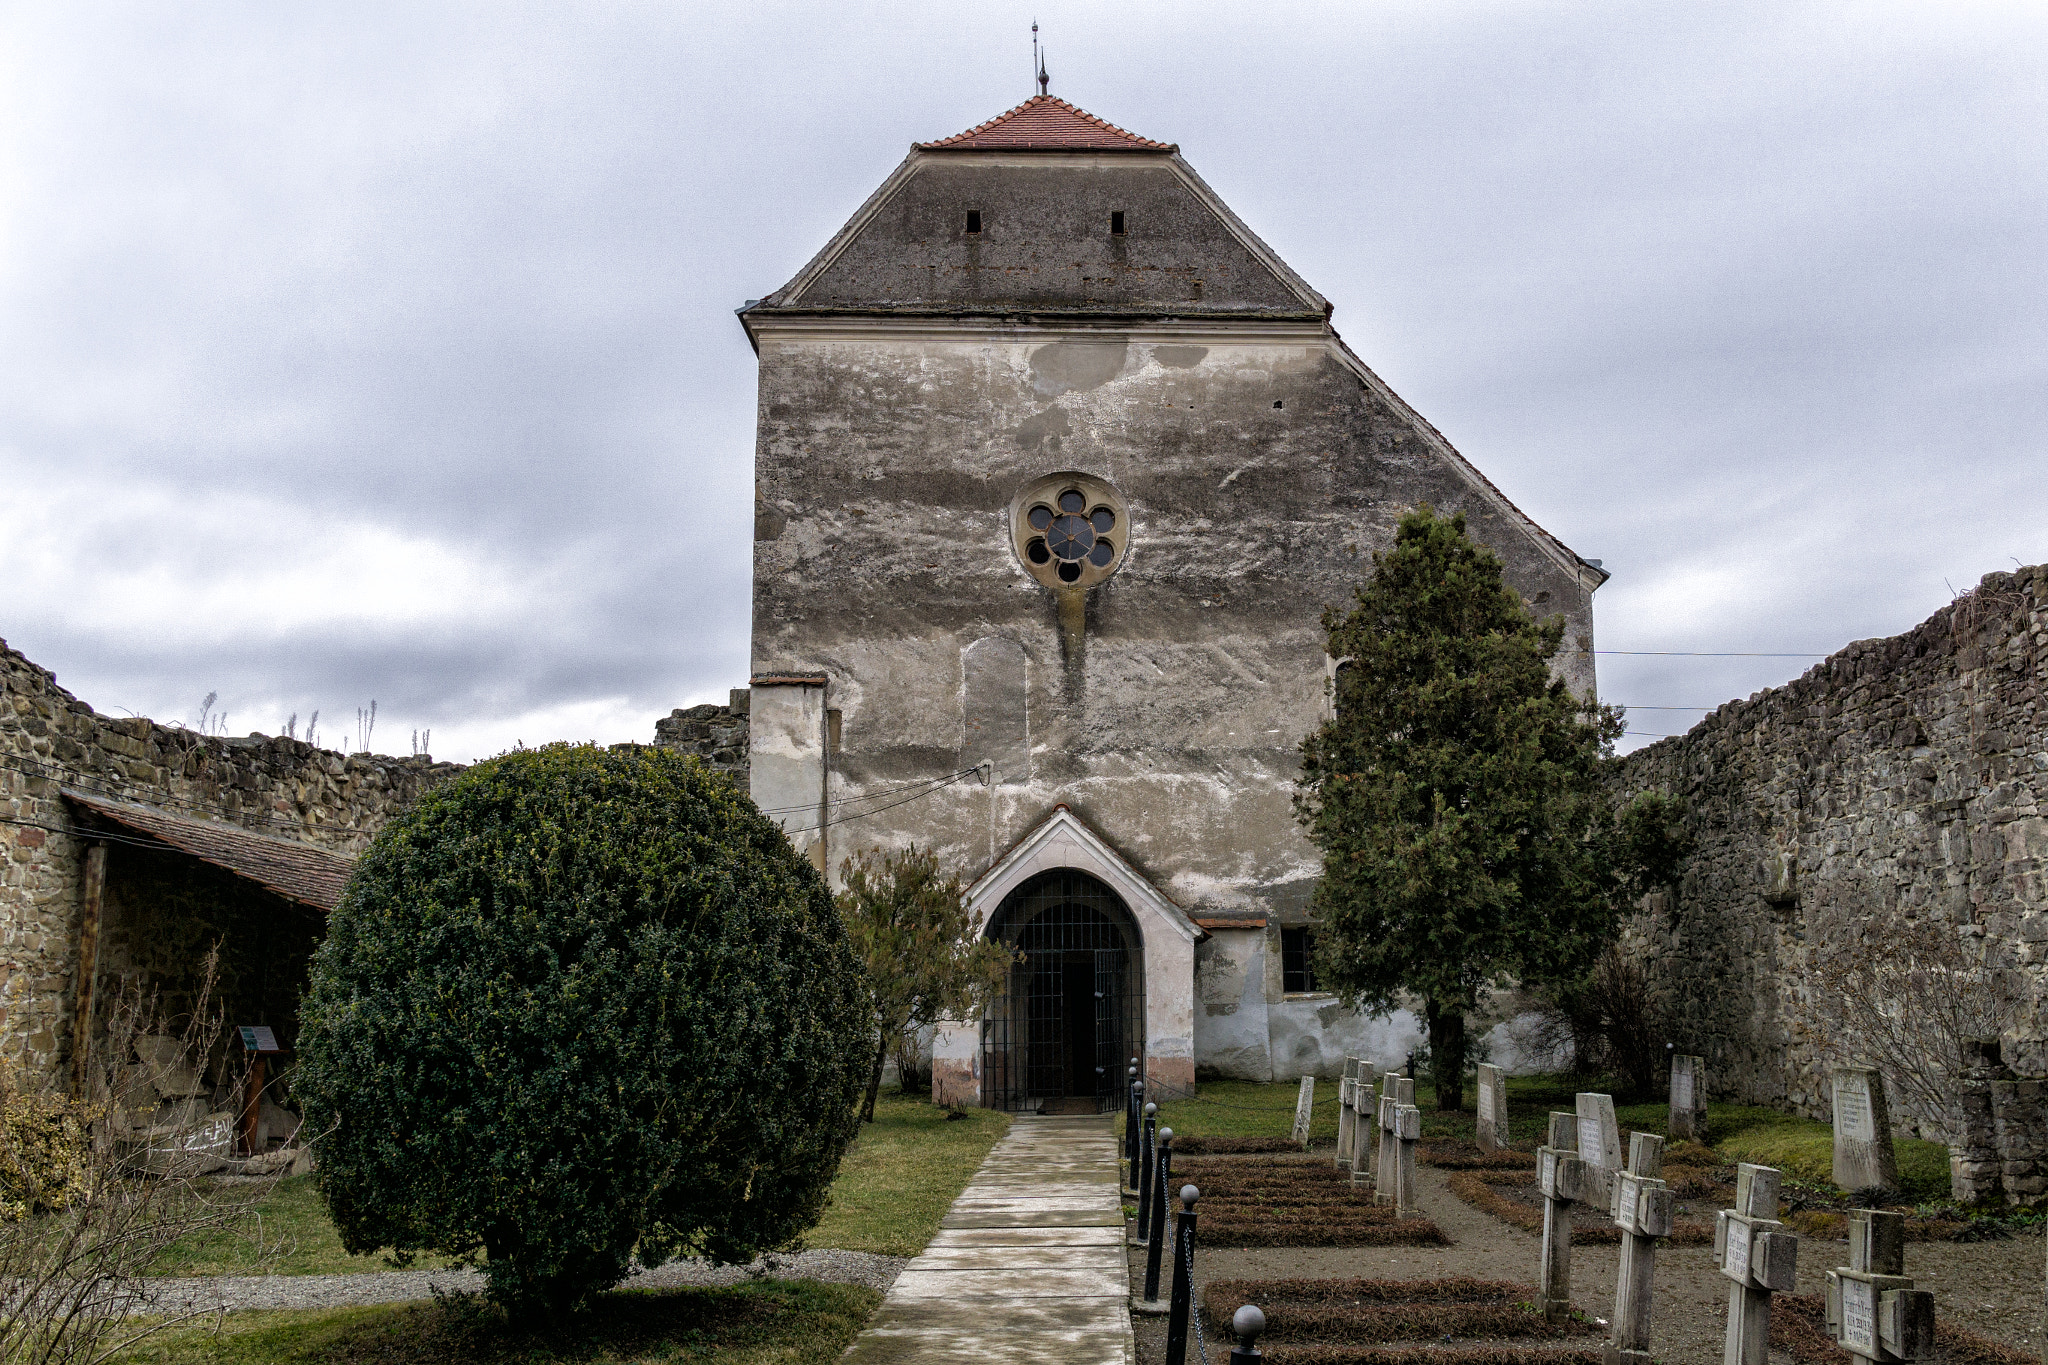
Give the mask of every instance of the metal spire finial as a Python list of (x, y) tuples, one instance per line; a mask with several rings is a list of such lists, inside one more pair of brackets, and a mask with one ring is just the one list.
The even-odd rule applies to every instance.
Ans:
[(1034, 76), (1039, 89), (1038, 93), (1042, 97), (1048, 93), (1049, 75), (1045, 67), (1044, 60), (1038, 37), (1039, 27), (1035, 19), (1032, 26), (1034, 59)]

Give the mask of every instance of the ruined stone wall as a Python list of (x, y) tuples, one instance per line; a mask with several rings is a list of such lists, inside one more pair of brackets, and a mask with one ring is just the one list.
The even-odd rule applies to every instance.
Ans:
[[(1674, 890), (1651, 897), (1628, 931), (1679, 1048), (1706, 1055), (1714, 1094), (1826, 1116), (1828, 1095), (1807, 978), (1810, 965), (1856, 941), (1873, 917), (1929, 922), (1955, 934), (2013, 1005), (2002, 1041), (2003, 1059), (2022, 1077), (2048, 1074), (2048, 741), (2041, 691), (2048, 664), (2048, 566), (1989, 575), (1971, 592), (1902, 636), (1854, 643), (1791, 684), (1725, 705), (1687, 734), (1647, 747), (1625, 759), (1623, 784), (1630, 790), (1661, 789), (1684, 799), (1697, 846)], [(1924, 1121), (1893, 1085), (1894, 1112)]]
[(688, 708), (678, 708), (656, 722), (654, 745), (698, 756), (715, 771), (733, 778), (744, 792), (749, 786), (750, 760), (750, 691), (746, 688), (732, 689), (729, 705), (702, 704)]
[(409, 758), (341, 754), (288, 738), (204, 736), (142, 718), (107, 718), (57, 685), (55, 677), (0, 641), (0, 1051), (48, 1075), (67, 1061), (74, 999), (84, 840), (75, 837), (59, 788), (69, 786), (166, 808), (184, 816), (226, 820), (349, 855), (363, 850), (387, 816), (460, 768), (425, 756)]

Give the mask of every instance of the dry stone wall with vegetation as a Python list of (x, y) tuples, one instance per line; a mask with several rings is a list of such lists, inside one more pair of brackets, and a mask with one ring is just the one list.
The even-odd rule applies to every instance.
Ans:
[(687, 708), (679, 708), (656, 722), (654, 745), (697, 756), (717, 772), (733, 778), (743, 792), (749, 790), (750, 764), (750, 688), (732, 689), (729, 705), (702, 704)]
[(460, 768), (425, 756), (406, 758), (332, 752), (291, 738), (207, 736), (144, 718), (105, 717), (58, 685), (54, 675), (0, 642), (0, 1052), (50, 1075), (68, 1062), (80, 922), (84, 841), (68, 832), (74, 824), (59, 791), (66, 786), (157, 806), (191, 818), (224, 820), (350, 856), (362, 850), (389, 814)]
[(1625, 759), (1623, 783), (1630, 790), (1661, 789), (1684, 799), (1696, 846), (1676, 886), (1649, 898), (1628, 932), (1671, 1043), (1707, 1058), (1711, 1090), (1719, 1095), (1828, 1115), (1827, 1066), (1850, 1052), (1919, 1050), (1930, 1067), (1955, 1071), (1916, 1086), (1891, 1059), (1861, 1058), (1886, 1069), (1896, 1112), (1928, 1136), (1960, 1139), (1961, 1106), (1939, 1113), (1925, 1094), (1949, 1088), (1971, 1064), (1961, 1039), (1995, 1012), (2005, 1077), (2048, 1074), (2048, 737), (2043, 727), (2042, 680), (2048, 672), (2048, 566), (1988, 575), (1979, 586), (1901, 637), (1854, 643), (1791, 684), (1725, 705), (1686, 734), (1649, 746)]

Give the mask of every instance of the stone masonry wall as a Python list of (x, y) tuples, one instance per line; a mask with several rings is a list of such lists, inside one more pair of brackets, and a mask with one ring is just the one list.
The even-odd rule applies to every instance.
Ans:
[[(2001, 1043), (2007, 1077), (2048, 1074), (2048, 735), (2041, 685), (2048, 670), (2048, 565), (1988, 575), (1977, 588), (1902, 636), (1853, 644), (1788, 685), (1726, 704), (1686, 734), (1641, 749), (1624, 760), (1623, 785), (1630, 790), (1661, 789), (1685, 800), (1696, 847), (1675, 889), (1650, 897), (1628, 931), (1679, 1048), (1706, 1055), (1714, 1093), (1826, 1117), (1825, 1065), (1808, 1010), (1807, 967), (1877, 915), (1929, 920), (1957, 934), (1969, 956), (1989, 970), (2014, 1007)], [(1893, 1086), (1894, 1113), (1924, 1122)]]
[(729, 705), (702, 704), (688, 708), (679, 708), (656, 722), (654, 745), (696, 755), (717, 772), (733, 777), (743, 792), (750, 789), (750, 688), (732, 688)]
[(342, 754), (283, 737), (211, 737), (141, 718), (104, 717), (57, 684), (55, 676), (0, 641), (0, 1051), (47, 1075), (67, 1062), (73, 1010), (84, 841), (74, 837), (59, 787), (70, 786), (163, 807), (177, 814), (237, 822), (263, 832), (319, 845), (346, 855), (362, 850), (388, 815), (460, 768), (425, 756), (409, 758)]

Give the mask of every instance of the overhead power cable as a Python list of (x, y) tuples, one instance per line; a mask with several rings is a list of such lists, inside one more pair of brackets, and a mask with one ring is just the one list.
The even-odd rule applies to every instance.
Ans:
[(0, 817), (0, 823), (23, 828), (33, 828), (90, 841), (102, 841), (136, 847), (154, 851), (174, 851), (174, 846), (162, 841), (113, 831), (70, 825), (56, 825), (13, 817)]
[(814, 832), (831, 826), (869, 817), (911, 802), (925, 798), (971, 774), (979, 773), (979, 768), (965, 770), (942, 779), (936, 780), (921, 790), (872, 810), (850, 812), (814, 825), (793, 828), (785, 827), (786, 833), (795, 834)]
[(914, 789), (946, 784), (980, 771), (978, 767), (959, 770), (942, 776), (923, 779), (858, 795), (776, 808), (760, 808), (762, 814), (771, 815), (813, 812), (822, 806), (829, 807), (875, 800)]

